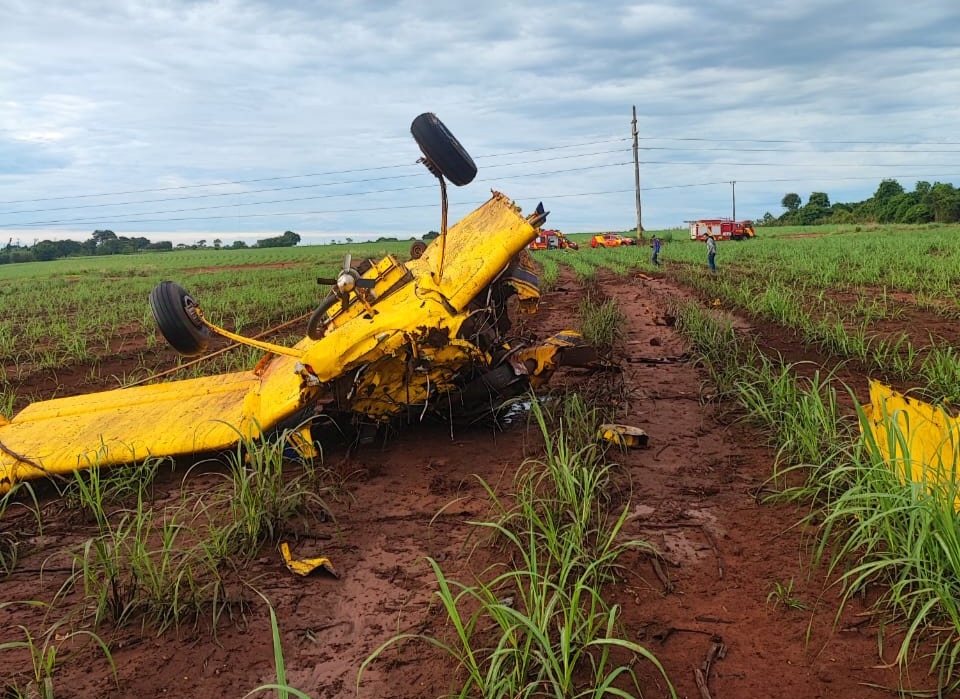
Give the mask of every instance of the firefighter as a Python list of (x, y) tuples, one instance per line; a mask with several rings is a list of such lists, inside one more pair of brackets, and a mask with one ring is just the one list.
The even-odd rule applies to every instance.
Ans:
[(706, 238), (707, 258), (709, 271), (712, 273), (716, 273), (715, 257), (716, 255), (716, 241), (711, 233), (707, 233)]

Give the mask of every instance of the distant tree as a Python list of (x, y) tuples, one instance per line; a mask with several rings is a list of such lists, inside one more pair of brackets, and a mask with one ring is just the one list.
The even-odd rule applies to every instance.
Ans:
[(58, 247), (53, 241), (45, 240), (35, 244), (32, 248), (33, 258), (39, 261), (48, 261), (56, 259), (58, 256)]
[(112, 230), (104, 229), (99, 229), (94, 231), (91, 237), (86, 243), (86, 247), (89, 254), (97, 255), (112, 254), (116, 249), (116, 235)]
[(923, 198), (924, 204), (933, 217), (933, 221), (940, 223), (951, 223), (960, 221), (960, 192), (950, 184), (937, 182), (933, 184), (929, 192)]
[(301, 239), (299, 235), (292, 231), (285, 231), (283, 235), (278, 237), (268, 238), (257, 241), (256, 246), (262, 248), (289, 247), (297, 246)]
[(96, 254), (101, 255), (113, 255), (123, 253), (123, 246), (121, 240), (115, 237), (113, 238), (104, 240), (101, 244), (97, 246)]
[(222, 243), (221, 239), (218, 238), (213, 240), (213, 243), (214, 249), (218, 250), (222, 248)]
[(440, 236), (439, 232), (431, 230), (427, 233), (423, 235), (423, 240), (431, 240), (436, 238)]
[(823, 192), (812, 192), (809, 197), (807, 204), (796, 211), (794, 220), (801, 225), (810, 225), (822, 223), (829, 219), (832, 212), (830, 207), (829, 196)]
[(801, 197), (795, 193), (787, 193), (783, 198), (781, 202), (781, 206), (791, 213), (797, 211), (800, 207), (802, 203)]
[(885, 202), (904, 193), (904, 189), (896, 180), (890, 179), (884, 179), (880, 184), (874, 196), (878, 202)]
[[(34, 254), (38, 259), (57, 259), (72, 256), (77, 256), (85, 254), (84, 246), (79, 242), (71, 240), (62, 240), (52, 241), (46, 240), (38, 243), (33, 246)], [(52, 251), (53, 257), (49, 257), (50, 251)], [(47, 251), (43, 252), (46, 247)]]
[(206, 242), (208, 242), (204, 239), (202, 239), (197, 241), (196, 245), (194, 247), (201, 249), (204, 249), (206, 246)]
[(15, 263), (30, 262), (35, 261), (35, 259), (31, 249), (24, 247), (15, 247), (8, 251), (8, 258), (10, 262)]
[(98, 229), (93, 232), (92, 239), (96, 245), (100, 245), (109, 240), (115, 240), (117, 236), (112, 230), (104, 229)]
[(237, 240), (232, 243), (230, 247), (233, 249), (247, 249), (248, 245), (244, 241), (240, 240)]
[(906, 202), (898, 209), (896, 215), (896, 223), (916, 224), (931, 222), (932, 218), (927, 207), (920, 203)]

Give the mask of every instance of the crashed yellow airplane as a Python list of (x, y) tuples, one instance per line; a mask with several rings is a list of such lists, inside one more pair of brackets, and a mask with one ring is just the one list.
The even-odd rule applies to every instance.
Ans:
[(0, 416), (0, 493), (20, 481), (157, 457), (182, 456), (225, 449), (289, 423), (301, 424), (320, 414), (341, 413), (376, 425), (403, 414), (425, 415), (430, 412), (448, 419), (476, 416), (544, 382), (560, 364), (590, 365), (596, 357), (575, 332), (564, 332), (537, 344), (510, 335), (509, 310), (534, 311), (539, 299), (538, 279), (524, 250), (547, 218), (542, 205), (527, 217), (503, 194), (494, 192), (491, 199), (447, 230), (445, 179), (459, 186), (471, 182), (477, 171), (472, 159), (434, 114), (425, 113), (415, 119), (410, 129), (423, 154), (421, 161), (439, 181), (442, 197), (442, 231), (420, 256), (405, 263), (392, 256), (354, 266), (349, 255), (336, 278), (318, 281), (332, 286), (307, 323), (306, 336), (291, 348), (237, 336), (209, 322), (192, 296), (174, 282), (164, 280), (151, 292), (150, 303), (159, 329), (174, 348), (188, 356), (202, 354), (213, 334), (264, 350), (265, 358), (249, 371), (133, 387), (32, 403), (9, 421)]

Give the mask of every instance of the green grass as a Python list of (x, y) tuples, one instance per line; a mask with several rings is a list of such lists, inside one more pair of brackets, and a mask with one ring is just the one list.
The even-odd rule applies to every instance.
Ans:
[(436, 560), (427, 559), (439, 586), (435, 596), (453, 632), (451, 637), (404, 633), (387, 641), (365, 660), (358, 675), (358, 690), (364, 671), (395, 643), (417, 640), (441, 650), (460, 669), (451, 696), (466, 697), (640, 697), (644, 692), (633, 665), (638, 661), (649, 662), (662, 674), (672, 696), (676, 696), (659, 661), (649, 650), (631, 640), (619, 622), (621, 610), (604, 599), (604, 586), (615, 579), (621, 557), (630, 549), (650, 550), (648, 543), (625, 536), (624, 525), (630, 505), (617, 512), (609, 509), (612, 465), (604, 462), (596, 440), (596, 414), (581, 405), (563, 410), (565, 415), (579, 415), (589, 426), (553, 422), (534, 401), (533, 414), (546, 444), (543, 458), (528, 460), (517, 474), (509, 496), (499, 497), (490, 485), (481, 481), (493, 506), (493, 519), (473, 522), (512, 564), (491, 566), (470, 584), (449, 579)]
[(894, 463), (887, 462), (869, 430), (867, 415), (859, 411), (865, 438), (843, 466), (831, 471), (823, 488), (832, 494), (823, 509), (817, 560), (827, 561), (828, 570), (836, 576), (843, 608), (869, 592), (875, 596), (870, 608), (901, 634), (896, 644), (896, 661), (905, 673), (918, 656), (928, 663), (929, 673), (941, 691), (950, 692), (960, 686), (960, 523), (956, 509), (958, 487), (956, 467), (943, 480), (912, 482), (906, 475), (912, 471), (912, 460), (907, 442), (894, 421), (888, 420), (889, 440), (887, 452), (900, 455)]
[[(960, 687), (960, 517), (955, 509), (960, 489), (957, 464), (948, 464), (942, 478), (911, 483), (912, 461), (907, 441), (890, 416), (884, 416), (890, 440), (884, 451), (896, 456), (891, 462), (873, 439), (869, 421), (852, 391), (817, 369), (804, 377), (796, 371), (798, 367), (757, 354), (748, 339), (737, 334), (725, 319), (688, 302), (677, 309), (679, 327), (697, 348), (714, 381), (744, 408), (747, 419), (763, 427), (778, 454), (770, 482), (780, 484), (774, 497), (804, 503), (808, 510), (799, 523), (815, 535), (813, 565), (824, 564), (841, 597), (838, 617), (848, 605), (869, 599), (869, 609), (880, 622), (880, 647), (893, 642), (905, 683), (914, 661), (925, 662), (939, 692), (948, 693)], [(794, 596), (792, 583), (775, 582), (766, 599), (773, 605), (800, 610), (806, 604)], [(856, 424), (839, 407), (838, 391), (846, 389), (856, 408)]]
[(298, 474), (292, 475), (291, 455), (286, 452), (290, 449), (293, 430), (285, 430), (272, 438), (257, 440), (247, 438), (238, 432), (239, 442), (229, 459), (228, 484), (221, 497), (224, 506), (230, 513), (224, 535), (230, 540), (229, 549), (233, 555), (254, 556), (264, 542), (277, 541), (293, 518), (303, 516), (323, 519), (332, 515), (323, 496), (336, 494), (328, 473), (316, 459), (299, 459)]
[[(117, 670), (109, 647), (99, 635), (87, 629), (70, 628), (67, 618), (61, 618), (38, 634), (24, 625), (17, 625), (17, 629), (22, 633), (23, 639), (0, 644), (0, 651), (13, 650), (26, 650), (29, 656), (30, 663), (26, 671), (9, 668), (4, 679), (3, 697), (30, 699), (36, 697), (40, 699), (55, 699), (58, 692), (55, 687), (55, 674), (62, 649), (87, 641), (97, 646), (109, 663), (115, 683), (117, 679)], [(46, 609), (47, 605), (38, 601), (0, 602), (0, 609), (15, 605), (26, 605)]]
[(287, 682), (286, 673), (286, 664), (280, 634), (279, 624), (275, 610), (266, 597), (258, 592), (263, 600), (267, 603), (270, 615), (271, 631), (271, 637), (274, 654), (274, 664), (276, 676), (276, 682), (261, 685), (244, 695), (243, 699), (257, 696), (269, 692), (275, 692), (278, 699), (288, 699), (292, 696), (298, 699), (312, 699), (309, 695), (293, 687)]
[(585, 341), (596, 348), (600, 354), (611, 354), (623, 338), (626, 318), (615, 299), (610, 298), (600, 299), (589, 293), (581, 299), (577, 309), (582, 333)]
[(793, 595), (794, 581), (791, 577), (788, 583), (782, 583), (778, 581), (774, 581), (771, 585), (771, 589), (767, 596), (767, 603), (775, 607), (781, 607), (785, 609), (804, 611), (810, 607), (807, 604)]
[[(702, 301), (792, 330), (808, 347), (836, 360), (852, 360), (874, 375), (915, 382), (918, 394), (948, 406), (960, 400), (960, 356), (939, 337), (918, 337), (915, 327), (880, 336), (875, 328), (909, 317), (910, 303), (949, 322), (960, 318), (960, 253), (956, 248), (957, 226), (861, 226), (759, 229), (756, 241), (720, 243), (718, 276), (705, 275), (704, 245), (687, 240), (683, 229), (664, 234), (662, 274), (691, 288), (701, 300), (675, 308), (678, 324), (711, 377), (703, 392), (704, 400), (736, 400), (746, 419), (763, 428), (777, 453), (772, 478), (783, 496), (805, 503), (811, 513), (806, 524), (821, 523), (821, 553), (844, 591), (845, 600), (880, 589), (878, 614), (904, 631), (897, 658), (904, 666), (933, 639), (930, 667), (942, 687), (956, 684), (960, 611), (956, 611), (959, 542), (950, 493), (906, 484), (856, 436), (855, 416), (842, 415), (833, 374), (766, 358), (737, 332), (731, 316), (704, 307)], [(199, 298), (209, 318), (230, 328), (252, 331), (295, 318), (312, 309), (323, 292), (314, 279), (337, 270), (347, 250), (357, 259), (393, 252), (405, 258), (408, 242), (262, 250), (198, 251), (63, 260), (0, 267), (0, 341), (7, 377), (0, 387), (0, 412), (9, 417), (28, 396), (17, 395), (17, 385), (39, 368), (83, 367), (89, 378), (125, 385), (156, 370), (145, 363), (127, 376), (101, 377), (96, 358), (115, 353), (131, 337), (157, 341), (146, 297), (160, 279), (177, 279)], [(577, 493), (605, 482), (604, 466), (585, 473), (578, 464), (599, 458), (578, 424), (562, 418), (564, 446), (547, 441), (547, 458), (525, 464), (519, 503), (500, 502), (500, 518), (476, 526), (492, 534), (524, 564), (517, 570), (494, 569), (482, 583), (446, 582), (448, 614), (461, 618), (466, 636), (450, 650), (503, 690), (526, 691), (522, 674), (551, 666), (550, 677), (561, 687), (571, 664), (596, 661), (595, 686), (617, 671), (604, 651), (645, 655), (616, 642), (617, 609), (606, 608), (597, 592), (612, 569), (604, 536), (618, 521), (604, 518), (603, 498), (570, 501), (566, 491)], [(117, 488), (85, 476), (69, 494), (98, 530), (74, 555), (78, 574), (73, 580), (102, 619), (126, 621), (139, 616), (159, 625), (180, 624), (204, 610), (228, 608), (221, 573), (237, 563), (238, 553), (275, 539), (289, 518), (322, 505), (329, 491), (307, 482), (323, 476), (280, 478), (283, 448), (248, 444), (230, 465), (219, 497), (151, 512), (148, 479), (125, 475)], [(579, 251), (539, 252), (545, 289), (553, 288), (564, 265), (588, 285), (604, 270), (626, 277), (650, 265), (647, 248), (592, 250), (585, 246)], [(595, 342), (615, 346), (622, 317), (616, 305), (594, 300), (581, 314)], [(257, 357), (239, 352), (187, 372), (227, 371), (251, 365)], [(0, 573), (18, 565), (16, 540), (0, 540)], [(504, 605), (496, 581), (523, 590), (512, 607)], [(502, 647), (476, 634), (473, 623), (501, 630)], [(771, 591), (780, 605), (792, 597), (788, 582)], [(516, 649), (539, 649), (532, 668)], [(588, 550), (601, 565), (572, 563)], [(576, 513), (576, 524), (557, 516), (555, 507)], [(565, 542), (574, 532), (580, 537), (578, 550)], [(486, 615), (473, 618), (468, 600)]]

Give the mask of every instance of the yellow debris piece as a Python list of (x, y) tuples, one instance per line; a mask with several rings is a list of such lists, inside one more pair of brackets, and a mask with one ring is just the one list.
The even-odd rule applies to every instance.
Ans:
[(320, 557), (303, 559), (293, 559), (288, 542), (281, 542), (280, 546), (282, 555), (286, 565), (289, 570), (294, 573), (301, 576), (306, 576), (312, 573), (319, 568), (327, 572), (336, 578), (340, 578), (329, 559), (324, 557)]
[(646, 447), (648, 443), (648, 436), (642, 429), (628, 425), (607, 423), (599, 426), (599, 436), (603, 439), (623, 447), (637, 448)]
[[(864, 407), (867, 425), (881, 455), (896, 471), (902, 480), (928, 484), (930, 488), (942, 485), (952, 489), (957, 480), (960, 451), (960, 418), (953, 417), (945, 409), (908, 397), (877, 381), (870, 381), (870, 404)], [(955, 508), (960, 509), (960, 495)]]
[(320, 454), (314, 443), (309, 425), (304, 425), (289, 433), (288, 438), (288, 442), (293, 448), (300, 458), (306, 460), (310, 460), (318, 458)]

